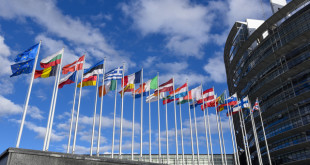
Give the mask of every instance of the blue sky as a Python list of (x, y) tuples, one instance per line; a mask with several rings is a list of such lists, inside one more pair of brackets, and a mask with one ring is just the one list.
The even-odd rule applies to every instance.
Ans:
[[(210, 1), (188, 0), (153, 0), (119, 1), (99, 0), (95, 1), (79, 0), (58, 1), (32, 0), (28, 1), (16, 0), (1, 0), (0, 11), (0, 120), (1, 140), (0, 151), (4, 151), (7, 147), (15, 147), (24, 103), (28, 88), (30, 75), (26, 75), (10, 78), (11, 72), (10, 66), (15, 56), (41, 40), (42, 44), (39, 60), (56, 52), (65, 47), (63, 63), (67, 64), (72, 62), (86, 52), (86, 66), (92, 65), (106, 57), (107, 70), (121, 65), (126, 62), (126, 75), (144, 68), (144, 80), (152, 79), (159, 71), (159, 80), (161, 84), (174, 76), (177, 88), (188, 80), (191, 89), (203, 82), (204, 89), (215, 87), (216, 93), (220, 94), (227, 88), (225, 68), (223, 61), (223, 48), (230, 29), (235, 21), (243, 21), (247, 18), (256, 19), (263, 19), (271, 13), (270, 7), (267, 1), (247, 0), (228, 0)], [(54, 78), (35, 79), (32, 90), (29, 109), (20, 146), (22, 148), (42, 150), (53, 86)], [(70, 116), (73, 99), (74, 85), (68, 85), (59, 90), (58, 94), (50, 151), (65, 152), (68, 139)], [(95, 87), (83, 87), (79, 125), (76, 147), (76, 153), (89, 153), (95, 93)], [(111, 153), (114, 96), (113, 91), (103, 98), (103, 118), (100, 149), (102, 153)], [(125, 96), (124, 102), (123, 153), (131, 153), (132, 100), (131, 96)], [(158, 153), (158, 140), (157, 103), (151, 103), (152, 125), (152, 153)], [(182, 105), (183, 128), (185, 139), (185, 154), (191, 154), (189, 126), (189, 118), (188, 105)], [(206, 153), (206, 145), (202, 111), (196, 109), (199, 139), (199, 148), (201, 155)], [(175, 153), (174, 120), (173, 103), (168, 105), (169, 144), (170, 153)], [(140, 99), (136, 99), (135, 126), (135, 153), (139, 153), (140, 131)], [(148, 105), (144, 102), (143, 139), (143, 153), (148, 153)], [(215, 118), (214, 109), (210, 109), (213, 147), (215, 153), (220, 153)], [(227, 153), (232, 153), (232, 147), (228, 121), (223, 112), (222, 119)], [(162, 154), (166, 153), (165, 124), (165, 115), (164, 106), (161, 106), (161, 124)], [(117, 118), (115, 152), (118, 152), (119, 136), (120, 98), (118, 95), (117, 106)], [(177, 106), (178, 126), (179, 130), (179, 107)], [(179, 143), (179, 153), (181, 153), (181, 143)], [(95, 126), (97, 131), (98, 125), (98, 119)], [(98, 137), (95, 137), (95, 146)], [(96, 109), (99, 109), (100, 101)]]

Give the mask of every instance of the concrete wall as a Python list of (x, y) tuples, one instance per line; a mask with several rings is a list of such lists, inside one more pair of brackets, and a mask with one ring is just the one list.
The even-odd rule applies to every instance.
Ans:
[(131, 164), (135, 165), (142, 164), (156, 164), (154, 163), (141, 162), (124, 160), (117, 159), (92, 157), (84, 155), (76, 155), (62, 153), (52, 152), (47, 152), (34, 150), (22, 149), (13, 148), (9, 148), (0, 155), (0, 165), (97, 165), (116, 164), (114, 165), (121, 164)]

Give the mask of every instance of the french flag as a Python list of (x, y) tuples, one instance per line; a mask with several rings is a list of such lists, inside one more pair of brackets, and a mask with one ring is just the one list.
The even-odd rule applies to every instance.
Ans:
[(71, 84), (75, 82), (76, 72), (77, 71), (73, 72), (69, 74), (65, 77), (60, 80), (58, 88), (61, 89), (64, 85), (69, 84)]

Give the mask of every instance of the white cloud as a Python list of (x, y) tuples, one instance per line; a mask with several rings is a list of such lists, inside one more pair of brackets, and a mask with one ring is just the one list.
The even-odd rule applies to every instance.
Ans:
[(214, 57), (210, 58), (209, 58), (207, 63), (204, 67), (203, 69), (210, 75), (210, 79), (211, 79), (215, 82), (221, 83), (226, 82), (226, 72), (222, 53), (221, 52), (217, 52)]
[(204, 6), (192, 3), (187, 0), (172, 0), (168, 1), (162, 0), (152, 0), (144, 1), (140, 0), (133, 3), (127, 4), (122, 4), (121, 7), (122, 11), (128, 16), (132, 18), (134, 22), (134, 27), (141, 31), (142, 35), (156, 34), (154, 33), (164, 34), (167, 40), (166, 47), (170, 50), (180, 55), (185, 56), (189, 56), (202, 57), (201, 46), (205, 44), (208, 40), (208, 33), (212, 24), (208, 23), (213, 19), (213, 15), (207, 11)]
[(162, 69), (173, 73), (177, 73), (182, 71), (188, 68), (188, 63), (184, 61), (185, 62), (179, 62), (163, 63), (158, 63), (155, 65), (157, 68), (161, 68)]
[[(3, 116), (17, 115), (22, 113), (23, 111), (23, 107), (19, 105), (16, 104), (10, 100), (6, 98), (1, 95), (0, 96), (0, 108), (1, 106), (0, 113), (0, 117)], [(43, 119), (43, 115), (42, 117), (43, 112), (41, 110), (34, 106), (29, 106), (28, 109), (27, 115), (35, 119)]]

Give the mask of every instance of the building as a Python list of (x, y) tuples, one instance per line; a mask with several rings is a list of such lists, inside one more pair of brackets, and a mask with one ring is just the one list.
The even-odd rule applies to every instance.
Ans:
[[(176, 155), (174, 154), (170, 154), (169, 157), (169, 163), (167, 160), (167, 156), (166, 154), (162, 154), (161, 157), (161, 159), (159, 159), (158, 154), (152, 154), (152, 163), (172, 164), (182, 164), (182, 154), (179, 154), (179, 163), (176, 163)], [(150, 162), (149, 155), (147, 154), (143, 154), (141, 159), (139, 154), (134, 154), (134, 160), (137, 161)], [(208, 155), (206, 154), (200, 154), (199, 157), (199, 165), (207, 165), (211, 164), (208, 162)], [(184, 157), (184, 164), (187, 165), (193, 165), (192, 160), (192, 155), (190, 154), (185, 154)], [(222, 165), (222, 161), (221, 156), (220, 154), (214, 154), (214, 165)], [(226, 155), (227, 159), (227, 165), (234, 165), (234, 158), (233, 154), (228, 154)], [(123, 154), (122, 156), (122, 160), (131, 160), (131, 154)], [(197, 160), (197, 155), (194, 155), (194, 165), (198, 165)], [(102, 155), (99, 156), (111, 158), (110, 157), (112, 156), (109, 154), (106, 154)], [(114, 155), (114, 158), (119, 158), (119, 155)], [(210, 157), (211, 159), (211, 154)]]
[[(288, 165), (309, 164), (310, 160), (310, 5), (309, 0), (293, 0), (286, 4), (286, 0), (271, 0), (271, 4), (273, 15), (266, 20), (254, 20), (248, 19), (244, 22), (235, 22), (230, 32), (225, 45), (224, 54), (224, 60), (226, 69), (229, 92), (231, 95), (235, 93), (241, 98), (248, 95), (253, 106), (257, 97), (259, 100), (271, 157), (273, 164), (284, 164)], [(245, 122), (252, 161), (258, 164), (257, 150), (254, 142), (252, 126), (248, 112), (244, 110)], [(268, 164), (268, 160), (265, 143), (258, 112), (254, 112), (254, 116), (259, 142), (261, 152), (264, 164)], [(236, 129), (237, 143), (239, 150), (244, 150), (240, 125), (239, 115), (234, 115), (234, 124)], [(246, 165), (245, 153), (241, 152), (240, 159)]]

